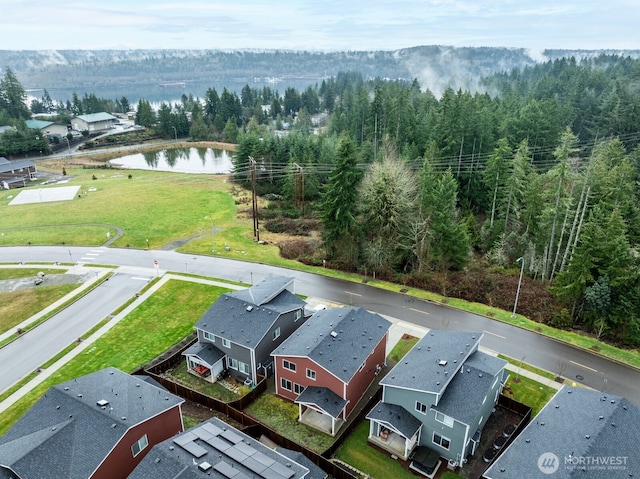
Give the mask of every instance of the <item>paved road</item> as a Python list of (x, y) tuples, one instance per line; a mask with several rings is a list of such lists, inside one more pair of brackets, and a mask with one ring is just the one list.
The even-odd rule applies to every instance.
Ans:
[[(268, 275), (283, 274), (294, 276), (296, 293), (322, 298), (334, 302), (357, 306), (429, 328), (442, 328), (484, 332), (483, 346), (558, 374), (568, 379), (608, 393), (624, 396), (640, 406), (640, 371), (504, 323), (495, 322), (487, 318), (413, 298), (401, 293), (381, 290), (361, 283), (353, 283), (267, 265), (248, 263), (216, 257), (188, 255), (169, 251), (155, 251), (106, 248), (71, 247), (32, 247), (0, 247), (0, 261), (58, 262), (79, 261), (89, 263), (121, 265), (125, 272), (153, 274), (165, 271), (186, 272), (236, 281), (252, 283)], [(154, 261), (158, 262), (157, 270)]]
[(110, 314), (119, 306), (129, 299), (152, 278), (149, 274), (139, 277), (126, 274), (116, 274), (107, 281), (103, 283), (87, 295), (50, 319), (0, 350), (0, 392), (5, 390), (23, 377), (32, 372)]

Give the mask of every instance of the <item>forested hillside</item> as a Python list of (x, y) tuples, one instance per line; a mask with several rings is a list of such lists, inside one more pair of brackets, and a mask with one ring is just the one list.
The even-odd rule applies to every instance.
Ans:
[[(422, 287), (511, 310), (521, 268), (525, 275), (517, 311), (558, 327), (578, 329), (615, 343), (635, 347), (640, 346), (640, 217), (638, 191), (640, 176), (640, 61), (630, 56), (585, 54), (500, 70), (477, 80), (476, 88), (446, 88), (439, 94), (409, 73), (387, 78), (383, 68), (373, 75), (356, 70), (340, 71), (302, 89), (287, 87), (284, 91), (248, 83), (239, 91), (209, 87), (201, 99), (185, 94), (176, 104), (162, 103), (158, 109), (142, 98), (136, 105), (136, 122), (163, 136), (238, 142), (233, 178), (250, 188), (255, 178), (257, 192), (271, 203), (260, 211), (260, 227), (300, 235), (301, 240), (280, 244), (282, 254), (305, 262), (350, 270)], [(33, 138), (37, 132), (25, 130), (23, 120), (30, 115), (20, 83), (9, 69), (0, 83), (0, 119), (15, 126), (17, 132), (0, 135), (0, 148), (14, 145), (14, 137)], [(30, 105), (58, 116), (125, 108), (128, 99), (106, 99), (85, 93), (66, 103), (53, 104), (46, 96)], [(391, 66), (400, 57), (415, 59), (417, 68), (428, 64), (418, 59), (430, 51), (427, 47), (379, 57)], [(364, 53), (340, 53), (339, 58), (367, 60)], [(475, 61), (470, 50), (468, 61), (481, 70), (486, 63)], [(136, 72), (134, 65), (148, 60), (131, 60), (130, 72)], [(314, 56), (300, 53), (300, 59)]]

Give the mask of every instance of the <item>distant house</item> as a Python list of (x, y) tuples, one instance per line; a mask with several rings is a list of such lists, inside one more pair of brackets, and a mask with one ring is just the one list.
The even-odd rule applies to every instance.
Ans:
[(77, 116), (72, 118), (71, 123), (73, 129), (81, 132), (86, 130), (91, 133), (109, 130), (113, 128), (119, 121), (116, 117), (104, 112)]
[(27, 128), (39, 130), (43, 135), (46, 135), (50, 138), (57, 137), (59, 138), (68, 135), (68, 129), (66, 125), (54, 123), (55, 122), (40, 120), (26, 120), (25, 123)]
[(50, 388), (0, 440), (0, 477), (4, 479), (33, 479), (54, 478), (77, 479), (125, 479), (154, 445), (182, 431), (181, 405), (184, 400), (147, 382), (111, 367)]
[(520, 479), (524, 477), (547, 477), (555, 479), (587, 478), (592, 479), (634, 478), (640, 477), (640, 463), (637, 459), (637, 446), (640, 442), (640, 409), (622, 397), (591, 390), (564, 386), (556, 394), (487, 470), (482, 477), (486, 479)]
[[(498, 397), (507, 378), (504, 368), (507, 362), (482, 352), (478, 348), (482, 333), (430, 330), (380, 382), (383, 387), (382, 400), (366, 415), (370, 422), (369, 442), (406, 460), (413, 451), (424, 457), (442, 456), (454, 465), (463, 465), (468, 455), (473, 455), (479, 443), (483, 428), (497, 402)], [(415, 461), (414, 467), (420, 469), (420, 461)]]
[(305, 302), (293, 294), (293, 278), (283, 277), (268, 277), (247, 289), (223, 294), (195, 324), (198, 338), (197, 342), (185, 351), (188, 370), (212, 382), (225, 370), (240, 381), (250, 385), (255, 385), (259, 375), (266, 376), (273, 373), (271, 352), (306, 321), (304, 313)]
[(27, 182), (31, 181), (36, 178), (37, 171), (35, 163), (31, 160), (22, 160), (10, 161), (3, 157), (0, 157), (0, 181), (3, 189), (12, 189), (26, 186)]
[(300, 409), (299, 420), (333, 435), (347, 418), (386, 363), (385, 354), (388, 333), (391, 323), (379, 315), (360, 308), (336, 308), (318, 311), (300, 328), (273, 351), (275, 374), (276, 394), (297, 403)]
[(322, 479), (327, 476), (317, 472), (317, 467), (313, 471), (295, 461), (292, 457), (273, 450), (235, 428), (216, 418), (212, 418), (180, 434), (154, 446), (129, 477), (129, 479), (189, 479), (202, 477), (238, 479), (262, 478), (267, 479)]

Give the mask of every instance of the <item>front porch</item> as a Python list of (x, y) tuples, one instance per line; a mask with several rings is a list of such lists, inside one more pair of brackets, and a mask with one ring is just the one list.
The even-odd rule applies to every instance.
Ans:
[(367, 438), (368, 442), (389, 453), (393, 456), (395, 456), (403, 460), (407, 460), (409, 455), (405, 456), (405, 450), (406, 440), (403, 436), (391, 431), (386, 433), (382, 432), (378, 435), (371, 435)]

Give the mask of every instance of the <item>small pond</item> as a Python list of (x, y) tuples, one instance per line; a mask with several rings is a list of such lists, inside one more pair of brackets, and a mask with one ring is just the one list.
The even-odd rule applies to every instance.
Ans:
[(227, 174), (231, 172), (233, 167), (232, 158), (232, 152), (225, 150), (209, 148), (201, 148), (189, 147), (160, 150), (134, 154), (110, 160), (112, 165), (127, 169), (148, 170), (201, 174)]

